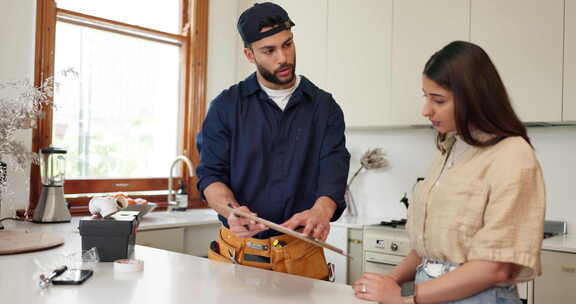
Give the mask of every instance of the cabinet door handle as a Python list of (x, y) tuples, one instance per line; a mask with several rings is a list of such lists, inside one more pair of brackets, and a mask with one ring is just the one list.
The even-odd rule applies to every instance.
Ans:
[(349, 242), (355, 244), (361, 244), (364, 242), (361, 240), (353, 239), (349, 239)]
[(576, 267), (572, 266), (561, 266), (561, 270), (564, 272), (571, 273), (576, 273)]

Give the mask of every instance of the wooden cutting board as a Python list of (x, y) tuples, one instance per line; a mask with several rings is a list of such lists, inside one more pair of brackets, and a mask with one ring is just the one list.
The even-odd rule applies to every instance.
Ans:
[(4, 231), (0, 231), (0, 255), (15, 254), (42, 250), (58, 246), (64, 243), (64, 239), (54, 234), (42, 232), (35, 232), (15, 231), (8, 230)]

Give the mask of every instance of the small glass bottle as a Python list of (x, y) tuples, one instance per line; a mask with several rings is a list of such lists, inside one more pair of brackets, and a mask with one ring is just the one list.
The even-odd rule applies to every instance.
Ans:
[(176, 209), (182, 210), (186, 210), (188, 206), (188, 194), (186, 190), (185, 183), (181, 182), (180, 180), (179, 188), (176, 193), (175, 198), (175, 199), (177, 203)]

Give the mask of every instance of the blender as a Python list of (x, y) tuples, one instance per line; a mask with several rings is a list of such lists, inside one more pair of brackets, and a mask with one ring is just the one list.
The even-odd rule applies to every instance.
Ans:
[(64, 198), (65, 155), (67, 151), (63, 149), (50, 146), (41, 150), (39, 154), (40, 156), (40, 167), (42, 186), (42, 190), (41, 195), (33, 215), (33, 222), (40, 223), (59, 223), (70, 222), (71, 215), (68, 209), (68, 204)]

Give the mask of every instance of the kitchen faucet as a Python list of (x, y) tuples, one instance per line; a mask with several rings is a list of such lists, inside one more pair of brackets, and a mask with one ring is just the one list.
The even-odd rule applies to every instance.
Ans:
[(177, 202), (174, 200), (173, 189), (173, 181), (172, 183), (173, 175), (172, 177), (174, 167), (179, 161), (183, 161), (186, 165), (189, 171), (189, 173), (190, 177), (194, 176), (193, 167), (193, 165), (191, 161), (187, 157), (183, 155), (180, 155), (176, 157), (176, 158), (172, 163), (170, 169), (170, 171), (168, 183), (168, 195), (167, 199), (168, 203), (167, 207), (167, 211), (171, 211), (171, 207), (173, 207), (177, 206)]

